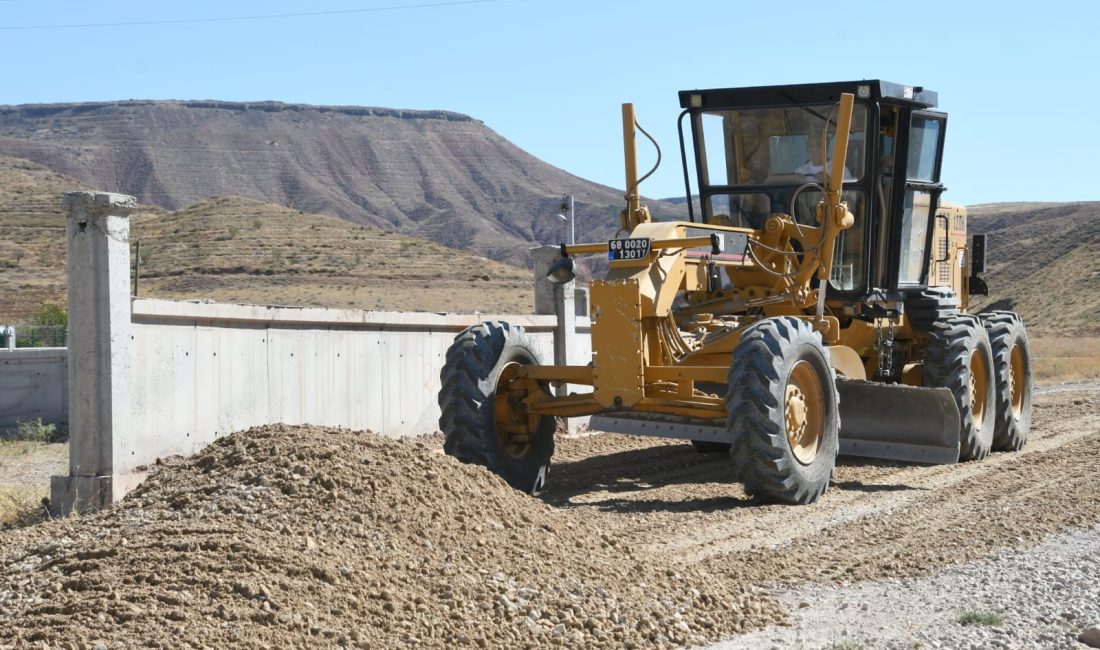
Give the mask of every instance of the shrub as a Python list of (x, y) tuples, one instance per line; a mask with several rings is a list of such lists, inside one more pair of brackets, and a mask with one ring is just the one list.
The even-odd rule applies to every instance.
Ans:
[(68, 323), (66, 308), (56, 303), (46, 303), (37, 309), (31, 316), (29, 324), (35, 326), (50, 326), (67, 327)]
[(996, 626), (1003, 624), (1003, 618), (995, 613), (975, 611), (968, 611), (960, 614), (956, 620), (961, 625), (977, 625)]
[(4, 439), (50, 443), (63, 442), (67, 436), (67, 432), (52, 423), (44, 423), (39, 417), (32, 420), (19, 420), (15, 429), (10, 429), (3, 435)]

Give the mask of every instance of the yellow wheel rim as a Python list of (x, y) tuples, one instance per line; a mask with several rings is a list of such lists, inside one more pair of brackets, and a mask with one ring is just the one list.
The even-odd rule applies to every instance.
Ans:
[(522, 365), (513, 361), (505, 365), (499, 376), (493, 400), (494, 420), (498, 442), (507, 455), (518, 460), (524, 458), (529, 452), (538, 432), (541, 416), (529, 413), (524, 400), (533, 391), (540, 390), (537, 381), (518, 377)]
[(1009, 376), (1009, 394), (1011, 397), (1011, 409), (1013, 418), (1018, 420), (1021, 416), (1023, 411), (1024, 394), (1025, 386), (1025, 358), (1023, 348), (1019, 345), (1014, 345), (1011, 351), (1010, 358), (1011, 366)]
[(984, 413), (987, 406), (986, 400), (989, 383), (989, 371), (979, 348), (972, 353), (970, 360), (970, 382), (972, 417), (975, 429), (980, 429), (981, 425), (984, 420)]
[(808, 361), (798, 361), (790, 372), (785, 389), (784, 410), (787, 440), (795, 459), (802, 464), (809, 464), (816, 458), (823, 438), (825, 416), (824, 392), (819, 375)]

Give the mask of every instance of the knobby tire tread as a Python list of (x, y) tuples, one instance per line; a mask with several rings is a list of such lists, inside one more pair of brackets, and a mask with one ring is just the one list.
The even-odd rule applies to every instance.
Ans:
[[(997, 311), (979, 314), (988, 335), (993, 356), (997, 403), (997, 407), (992, 449), (998, 451), (1018, 451), (1025, 446), (1030, 432), (1031, 408), (1031, 369), (1030, 350), (1022, 318), (1014, 312)], [(1025, 361), (1025, 388), (1023, 412), (1019, 420), (1012, 415), (1010, 390), (1011, 380), (1011, 350), (1015, 344), (1023, 346)]]
[[(730, 451), (736, 477), (750, 496), (792, 504), (807, 504), (817, 500), (827, 489), (839, 443), (839, 399), (829, 358), (820, 336), (806, 321), (791, 317), (777, 317), (761, 321), (747, 328), (734, 352), (729, 376), (727, 397), (728, 423), (733, 441)], [(807, 344), (815, 346), (824, 360), (824, 371), (829, 379), (822, 387), (826, 400), (826, 430), (830, 420), (836, 423), (832, 434), (824, 432), (822, 445), (832, 443), (832, 449), (821, 448), (818, 453), (829, 457), (830, 467), (824, 480), (806, 481), (796, 466), (786, 436), (784, 408), (786, 381), (784, 357), (793, 347)]]
[[(981, 460), (989, 454), (992, 441), (990, 413), (996, 409), (996, 399), (986, 401), (986, 422), (978, 423), (974, 422), (969, 383), (970, 375), (970, 358), (976, 346), (988, 345), (983, 326), (977, 317), (966, 314), (956, 314), (937, 321), (931, 328), (923, 367), (926, 386), (949, 388), (960, 412), (960, 461)], [(993, 381), (992, 362), (990, 354), (989, 378)]]
[[(445, 363), (440, 375), (441, 389), (438, 399), (441, 413), (439, 421), (440, 429), (445, 435), (444, 446), (445, 453), (463, 462), (485, 466), (518, 489), (527, 492), (537, 491), (541, 486), (540, 482), (517, 473), (518, 463), (511, 463), (500, 450), (496, 435), (492, 401), (495, 388), (494, 374), (501, 359), (510, 350), (518, 349), (534, 358), (533, 347), (522, 329), (501, 321), (491, 321), (472, 326), (458, 335), (448, 350)], [(554, 442), (552, 430), (538, 450), (545, 458), (546, 468), (553, 452)]]

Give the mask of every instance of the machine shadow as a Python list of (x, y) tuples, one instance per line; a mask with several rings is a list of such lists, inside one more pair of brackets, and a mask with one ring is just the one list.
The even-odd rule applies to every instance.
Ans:
[[(760, 505), (757, 501), (747, 498), (733, 478), (733, 465), (727, 453), (700, 454), (689, 444), (679, 445), (664, 445), (593, 456), (579, 460), (556, 462), (552, 467), (547, 488), (539, 497), (549, 505), (560, 508), (593, 507), (616, 512), (704, 512)], [(713, 495), (713, 489), (707, 490), (712, 496), (684, 499), (659, 497), (657, 492), (665, 487), (692, 484), (729, 484), (729, 495)], [(577, 499), (598, 493), (611, 495), (603, 500)], [(645, 491), (654, 494), (652, 498), (635, 498)]]
[[(555, 508), (570, 508), (593, 507), (610, 512), (631, 513), (667, 512), (671, 513), (708, 512), (772, 505), (746, 496), (734, 478), (732, 461), (726, 453), (699, 453), (689, 444), (677, 445), (662, 445), (593, 456), (579, 460), (554, 462), (547, 488), (538, 497)], [(925, 489), (902, 484), (870, 484), (853, 479), (832, 482), (832, 489), (868, 493), (919, 490)], [(684, 499), (677, 498), (674, 492), (663, 499), (660, 490), (669, 486), (723, 484), (730, 486), (727, 495), (715, 495), (713, 488), (705, 490), (710, 496)], [(859, 457), (839, 456), (836, 462), (838, 468), (901, 468), (920, 464)], [(602, 499), (586, 498), (598, 494), (608, 495)]]
[(912, 490), (923, 491), (927, 491), (929, 488), (923, 488), (902, 484), (867, 484), (860, 481), (852, 480), (832, 483), (831, 487), (846, 491), (855, 491), (867, 493), (908, 491)]
[(917, 467), (922, 466), (925, 464), (914, 462), (909, 462), (894, 460), (890, 460), (856, 456), (839, 455), (836, 459), (836, 467), (841, 468), (894, 468)]

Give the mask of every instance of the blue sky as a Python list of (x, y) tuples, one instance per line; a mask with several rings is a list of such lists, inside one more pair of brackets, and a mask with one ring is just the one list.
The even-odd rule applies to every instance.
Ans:
[[(641, 188), (649, 197), (683, 195), (675, 122), (679, 112), (677, 91), (685, 89), (878, 78), (935, 89), (949, 118), (943, 177), (951, 201), (967, 204), (1007, 201), (1100, 200), (1100, 117), (1100, 2), (1043, 2), (801, 2), (553, 0), (287, 0), (169, 3), (69, 0), (0, 0), (0, 104), (128, 99), (200, 99), (255, 100), (453, 110), (473, 116), (529, 152), (577, 175), (615, 187), (623, 187), (620, 103), (635, 102), (640, 123), (658, 139), (666, 155), (660, 171)], [(240, 20), (221, 18), (314, 12), (345, 12)], [(642, 144), (640, 167), (647, 170), (653, 153)]]

